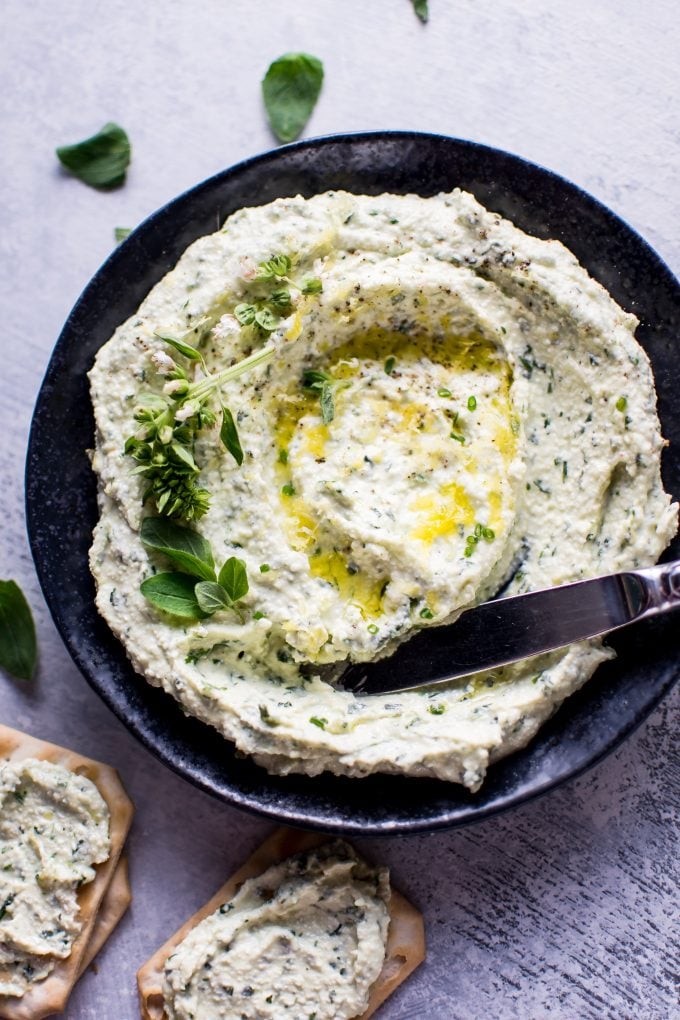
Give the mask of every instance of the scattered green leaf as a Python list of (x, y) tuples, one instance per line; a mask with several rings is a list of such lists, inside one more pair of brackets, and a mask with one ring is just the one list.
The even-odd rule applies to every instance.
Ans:
[(302, 293), (306, 295), (313, 295), (321, 293), (323, 289), (322, 281), (318, 278), (310, 278), (305, 280), (302, 286)]
[(428, 0), (412, 0), (413, 7), (414, 11), (419, 19), (423, 24), (427, 24), (429, 17)]
[(323, 66), (319, 58), (303, 53), (286, 53), (276, 60), (270, 65), (262, 82), (262, 90), (264, 102), (271, 128), (281, 142), (291, 142), (300, 134), (309, 119), (318, 99), (322, 87), (324, 74)]
[(0, 581), (0, 667), (19, 679), (29, 680), (33, 678), (37, 657), (36, 634), (31, 610), (19, 586), (12, 580)]
[(56, 154), (63, 166), (76, 177), (88, 185), (98, 188), (111, 188), (119, 186), (124, 182), (131, 155), (130, 143), (126, 132), (116, 123), (108, 123), (94, 135), (79, 142), (56, 148)]
[(117, 243), (120, 243), (128, 237), (132, 233), (132, 228), (122, 227), (114, 227), (114, 236)]
[(325, 718), (313, 716), (308, 720), (320, 729), (324, 730), (329, 721)]

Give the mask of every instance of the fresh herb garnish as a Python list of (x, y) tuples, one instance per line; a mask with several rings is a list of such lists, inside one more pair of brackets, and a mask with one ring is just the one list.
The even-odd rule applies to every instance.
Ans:
[(329, 721), (325, 718), (313, 716), (308, 720), (314, 725), (323, 730), (326, 726)]
[(19, 586), (12, 580), (0, 581), (0, 667), (19, 679), (31, 680), (36, 666), (37, 650), (35, 628), (30, 608)]
[(120, 243), (128, 237), (132, 233), (132, 228), (122, 227), (114, 227), (114, 236), (117, 243)]
[(433, 705), (428, 706), (428, 711), (433, 715), (440, 715), (444, 713), (446, 709), (445, 705), (441, 703), (438, 703)]
[(148, 601), (157, 608), (178, 617), (195, 620), (202, 618), (203, 614), (195, 594), (196, 579), (184, 573), (159, 573), (146, 578), (140, 585), (140, 591)]
[(419, 611), (419, 616), (424, 619), (433, 619), (434, 615), (432, 611), (429, 607), (425, 606)]
[(124, 182), (128, 165), (130, 161), (131, 149), (127, 133), (116, 123), (107, 123), (98, 133), (77, 143), (56, 148), (56, 153), (63, 166), (72, 174), (85, 183), (95, 188), (110, 188), (118, 186)]
[(617, 401), (615, 405), (617, 410), (622, 413), (626, 410), (627, 406), (627, 398), (624, 396), (620, 396)]
[(303, 388), (312, 393), (318, 394), (320, 403), (322, 422), (327, 425), (333, 420), (335, 415), (334, 396), (334, 390), (349, 386), (349, 382), (336, 380), (330, 375), (322, 371), (309, 369), (303, 373)]
[(223, 444), (239, 466), (243, 463), (244, 456), (235, 422), (231, 411), (222, 404), (222, 423), (220, 433), (220, 438)]
[(414, 11), (419, 19), (423, 24), (427, 24), (429, 17), (428, 0), (412, 0), (413, 7)]
[(305, 126), (316, 104), (322, 87), (324, 74), (323, 66), (319, 58), (303, 53), (287, 53), (271, 63), (262, 82), (262, 90), (264, 102), (271, 128), (281, 142), (291, 142), (299, 135)]
[(465, 445), (465, 437), (461, 434), (452, 431), (450, 434), (450, 438), (458, 442), (462, 445)]
[[(133, 472), (144, 477), (148, 483), (143, 495), (143, 501), (152, 500), (159, 514), (189, 521), (202, 517), (210, 507), (210, 494), (195, 483), (200, 470), (192, 454), (199, 431), (216, 423), (216, 415), (209, 405), (209, 398), (224, 383), (273, 358), (276, 352), (273, 346), (265, 347), (214, 375), (208, 374), (201, 353), (185, 339), (157, 334), (163, 341), (190, 361), (199, 363), (206, 375), (192, 384), (185, 369), (165, 353), (159, 352), (153, 357), (158, 370), (167, 380), (162, 394), (149, 393), (143, 397), (134, 415), (139, 430), (126, 440), (124, 452), (137, 461), (139, 466)], [(229, 410), (222, 405), (223, 419), (219, 437), (238, 464), (242, 463), (243, 455), (234, 420)]]
[(143, 520), (140, 532), (140, 539), (145, 547), (166, 556), (183, 572), (208, 581), (216, 579), (215, 567), (210, 544), (194, 530), (181, 526), (166, 518), (148, 517)]
[(268, 573), (271, 569), (270, 565), (266, 563), (261, 563), (259, 569), (261, 574), (262, 573)]
[(294, 485), (290, 483), (285, 483), (281, 488), (281, 493), (286, 496), (290, 497), (295, 495), (295, 489)]
[(184, 618), (199, 619), (221, 610), (232, 609), (242, 618), (239, 602), (247, 594), (249, 587), (245, 562), (235, 557), (227, 558), (217, 577), (210, 544), (195, 531), (162, 518), (145, 518), (140, 533), (141, 540), (145, 547), (166, 556), (183, 572), (154, 574), (142, 582), (140, 589), (143, 595), (158, 608)]
[(384, 365), (384, 370), (387, 375), (391, 375), (394, 370), (396, 363), (396, 359), (393, 355), (386, 358)]
[(474, 411), (477, 406), (477, 401), (475, 396), (469, 396), (467, 403), (467, 407), (469, 411)]
[(305, 295), (313, 295), (321, 293), (323, 289), (323, 285), (320, 278), (309, 278), (302, 283), (302, 293)]
[(367, 630), (370, 634), (374, 635), (378, 633), (379, 629), (377, 625), (373, 623), (367, 626)]
[(449, 389), (444, 387), (440, 387), (437, 391), (438, 396), (442, 398), (447, 398), (447, 399), (452, 397), (452, 393)]

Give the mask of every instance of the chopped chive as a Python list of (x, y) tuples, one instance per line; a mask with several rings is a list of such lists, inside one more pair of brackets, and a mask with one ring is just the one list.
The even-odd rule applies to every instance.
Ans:
[(258, 620), (264, 618), (265, 614), (261, 611), (258, 610), (253, 613), (253, 618), (254, 620)]
[(464, 552), (464, 556), (467, 557), (471, 557), (473, 550), (474, 546), (469, 545), (465, 548)]
[(312, 716), (309, 721), (320, 729), (324, 730), (329, 720), (320, 717)]
[(474, 411), (477, 406), (477, 399), (473, 396), (469, 396), (467, 403), (467, 407), (469, 411)]
[(420, 610), (419, 616), (424, 619), (432, 619), (434, 615), (430, 609), (427, 606)]
[(428, 710), (431, 714), (436, 715), (440, 715), (444, 713), (446, 709), (446, 705), (440, 703), (438, 704), (428, 706)]
[(495, 533), (493, 529), (486, 527), (482, 528), (482, 534), (483, 538), (487, 541), (493, 541), (495, 538)]
[(396, 358), (393, 356), (389, 356), (385, 361), (384, 366), (384, 370), (386, 374), (391, 375), (395, 367), (396, 363)]
[(437, 390), (438, 396), (444, 398), (452, 398), (452, 392), (448, 388), (442, 387)]
[(269, 564), (265, 563), (264, 563), (260, 565), (259, 569), (261, 573), (265, 573), (269, 572), (271, 568)]
[(368, 632), (372, 634), (374, 634), (378, 633), (379, 627), (375, 624), (369, 624), (367, 628)]
[(616, 409), (620, 412), (624, 412), (627, 407), (627, 399), (624, 395), (618, 398), (616, 405)]
[(295, 488), (293, 484), (289, 483), (283, 485), (281, 489), (281, 493), (286, 496), (293, 496), (295, 493)]
[(478, 522), (475, 526), (474, 530), (474, 534), (477, 538), (481, 537), (481, 536), (483, 532), (483, 526), (479, 523)]
[(279, 463), (284, 464), (288, 464), (288, 452), (285, 448), (280, 448), (278, 455), (278, 459)]
[(452, 431), (449, 437), (462, 444), (463, 446), (465, 443), (465, 437)]

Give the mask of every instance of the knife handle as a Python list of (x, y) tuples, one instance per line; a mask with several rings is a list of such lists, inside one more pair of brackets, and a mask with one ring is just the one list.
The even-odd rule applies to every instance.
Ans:
[(660, 564), (654, 567), (628, 572), (628, 576), (635, 579), (642, 584), (644, 603), (639, 618), (647, 617), (664, 613), (680, 605), (680, 561), (674, 561), (669, 563)]

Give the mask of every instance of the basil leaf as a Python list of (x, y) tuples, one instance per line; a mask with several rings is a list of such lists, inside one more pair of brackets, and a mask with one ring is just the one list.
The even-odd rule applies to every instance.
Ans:
[(428, 0), (412, 0), (414, 11), (423, 24), (427, 23), (429, 18)]
[(201, 619), (204, 615), (197, 601), (194, 589), (196, 583), (195, 579), (183, 573), (160, 573), (145, 579), (140, 586), (140, 590), (146, 599), (156, 607), (175, 616), (194, 620)]
[(276, 60), (270, 65), (262, 82), (263, 97), (270, 125), (275, 135), (283, 142), (293, 141), (302, 131), (313, 111), (322, 87), (324, 72), (322, 62), (315, 57), (304, 53), (286, 53)]
[(231, 608), (231, 600), (221, 585), (213, 581), (201, 581), (196, 584), (194, 589), (197, 602), (201, 610), (206, 614), (211, 615), (220, 610)]
[(156, 332), (154, 335), (175, 349), (184, 356), (193, 361), (197, 361), (201, 359), (200, 353), (192, 346), (178, 339)]
[(225, 447), (231, 454), (240, 467), (243, 462), (244, 456), (235, 422), (232, 414), (228, 407), (222, 406), (222, 423), (220, 431), (220, 439)]
[(30, 608), (19, 586), (12, 580), (0, 581), (0, 667), (19, 679), (31, 680), (35, 670), (37, 655), (35, 628)]
[(245, 562), (237, 557), (230, 557), (221, 568), (218, 579), (219, 583), (222, 587), (231, 601), (236, 602), (242, 598), (247, 594), (249, 587)]
[(325, 380), (321, 387), (320, 396), (320, 402), (322, 422), (326, 425), (333, 421), (334, 415), (333, 384)]
[(107, 123), (98, 133), (77, 143), (56, 148), (56, 153), (62, 165), (76, 177), (91, 186), (99, 188), (110, 188), (118, 186), (124, 182), (127, 168), (130, 162), (131, 148), (127, 133), (116, 123)]
[(166, 556), (183, 572), (207, 580), (215, 581), (215, 568), (211, 548), (208, 542), (194, 530), (180, 525), (167, 518), (159, 517), (147, 517), (143, 520), (140, 532), (140, 538), (145, 547)]

